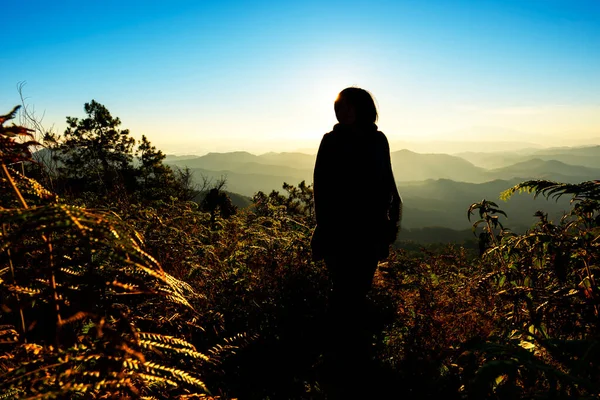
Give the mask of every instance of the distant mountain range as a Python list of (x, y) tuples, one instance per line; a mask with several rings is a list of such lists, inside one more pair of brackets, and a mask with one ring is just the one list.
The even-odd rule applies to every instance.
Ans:
[(505, 167), (492, 170), (487, 173), (489, 177), (497, 179), (502, 179), (509, 176), (515, 177), (532, 178), (541, 178), (558, 181), (567, 182), (578, 182), (595, 178), (600, 178), (600, 169), (576, 165), (572, 165), (556, 160), (543, 160), (539, 158), (535, 158)]
[[(508, 213), (507, 226), (519, 231), (526, 230), (536, 219), (532, 216), (538, 209), (547, 212), (552, 219), (558, 220), (569, 206), (567, 197), (556, 202), (539, 198), (534, 200), (530, 194), (518, 194), (505, 204), (498, 199), (501, 192), (524, 180), (543, 179), (572, 183), (600, 179), (600, 146), (522, 149), (517, 152), (506, 152), (443, 154), (424, 154), (406, 150), (392, 151), (391, 156), (395, 178), (404, 202), (404, 215), (403, 226), (421, 233), (423, 228), (432, 227), (450, 228), (461, 231), (469, 228), (470, 224), (466, 217), (466, 211), (470, 204), (485, 199), (499, 202), (500, 207)], [(203, 156), (167, 156), (165, 163), (180, 168), (189, 167), (197, 183), (202, 183), (203, 177), (215, 180), (226, 178), (226, 189), (239, 207), (246, 206), (257, 191), (269, 192), (282, 189), (283, 183), (298, 184), (301, 180), (311, 184), (316, 155), (293, 152), (256, 155), (243, 151), (226, 153), (210, 153)], [(350, 199), (363, 195), (358, 181), (356, 186), (339, 195)], [(35, 154), (41, 157), (49, 150), (43, 149)]]
[(184, 158), (168, 156), (165, 163), (182, 167), (186, 166), (192, 169), (199, 169), (246, 174), (262, 174), (274, 176), (292, 176), (303, 177), (310, 176), (317, 156), (300, 153), (268, 153), (261, 155), (255, 155), (247, 152), (239, 151), (241, 152), (219, 153), (209, 153), (203, 156), (197, 156), (193, 158)]
[(486, 180), (485, 175), (486, 170), (471, 163), (459, 157), (446, 154), (423, 154), (417, 153), (407, 150), (402, 150), (391, 153), (392, 164), (396, 181), (402, 182), (413, 181), (421, 181), (429, 179), (448, 179), (460, 181), (475, 182), (483, 182)]
[(197, 179), (203, 176), (213, 180), (225, 177), (227, 181), (227, 190), (251, 197), (258, 191), (268, 192), (280, 189), (284, 181), (294, 184), (304, 180), (311, 183), (314, 164), (316, 156), (299, 153), (269, 153), (257, 156), (247, 152), (232, 152), (230, 153), (210, 153), (200, 157), (181, 159), (168, 156), (165, 163), (179, 167), (189, 167)]
[(419, 153), (447, 153), (451, 154), (461, 152), (482, 152), (495, 151), (516, 152), (523, 149), (536, 150), (544, 147), (534, 143), (526, 143), (517, 140), (511, 141), (464, 141), (450, 140), (444, 141), (436, 140), (417, 142), (413, 141), (395, 140), (390, 140), (390, 147), (393, 151), (405, 149)]
[(537, 158), (546, 161), (553, 160), (562, 162), (566, 164), (581, 166), (592, 168), (600, 168), (600, 146), (587, 146), (585, 147), (565, 147), (551, 148), (540, 150), (534, 150), (514, 152), (509, 152), (501, 151), (487, 153), (483, 152), (464, 152), (453, 154), (483, 168), (495, 168), (506, 167), (513, 164)]
[[(391, 156), (395, 178), (399, 183), (421, 181), (432, 179), (446, 179), (459, 182), (483, 183), (495, 180), (530, 179), (547, 179), (566, 182), (576, 182), (600, 178), (600, 146), (582, 148), (568, 148), (537, 150), (532, 154), (498, 153), (464, 153), (460, 156), (445, 154), (422, 154), (406, 150), (392, 151)], [(166, 163), (180, 167), (188, 167), (197, 175), (212, 178), (226, 177), (228, 190), (249, 196), (260, 190), (267, 191), (280, 188), (283, 182), (297, 183), (303, 180), (311, 182), (316, 156), (302, 153), (269, 153), (257, 155), (246, 152), (233, 152), (229, 153), (212, 153), (202, 156), (168, 157)], [(492, 167), (483, 167), (485, 156)]]
[[(485, 199), (497, 201), (509, 217), (505, 225), (522, 232), (535, 222), (534, 213), (539, 210), (547, 212), (551, 219), (558, 220), (569, 207), (568, 197), (555, 202), (525, 194), (516, 195), (509, 201), (505, 203), (498, 200), (500, 192), (522, 181), (532, 179), (546, 179), (571, 183), (600, 178), (600, 145), (578, 148), (531, 149), (514, 152), (443, 154), (422, 154), (407, 150), (393, 151), (391, 155), (394, 172), (404, 203), (404, 217), (403, 226), (409, 229), (422, 229), (428, 227), (441, 227), (461, 230), (468, 229), (471, 224), (466, 217), (466, 211), (470, 204)], [(284, 182), (296, 184), (303, 180), (311, 182), (316, 156), (302, 153), (269, 153), (257, 155), (246, 152), (212, 153), (202, 156), (168, 157), (166, 163), (180, 167), (189, 167), (198, 179), (204, 177), (215, 179), (227, 177), (227, 190), (246, 196), (251, 196), (258, 191), (280, 190)], [(360, 196), (360, 186), (340, 195), (349, 197)]]

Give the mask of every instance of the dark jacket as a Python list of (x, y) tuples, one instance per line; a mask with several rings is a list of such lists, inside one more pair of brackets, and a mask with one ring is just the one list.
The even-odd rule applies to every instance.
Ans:
[(401, 213), (401, 199), (394, 180), (391, 164), (389, 144), (385, 135), (374, 126), (355, 132), (339, 124), (332, 131), (324, 135), (319, 148), (314, 173), (314, 195), (317, 226), (311, 243), (314, 259), (317, 260), (350, 252), (359, 252), (363, 255), (372, 255), (382, 260), (388, 256), (389, 246), (395, 239), (399, 228)]

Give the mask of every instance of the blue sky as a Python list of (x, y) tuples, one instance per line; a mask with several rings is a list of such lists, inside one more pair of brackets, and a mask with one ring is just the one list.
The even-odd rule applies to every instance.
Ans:
[(367, 88), (375, 95), (380, 107), (380, 126), (391, 139), (468, 139), (475, 126), (482, 132), (516, 131), (515, 136), (529, 141), (559, 144), (559, 137), (600, 138), (600, 1), (512, 1), (298, 1), (168, 1), (43, 2), (22, 0), (4, 5), (3, 46), (0, 65), (0, 106), (7, 110), (19, 101), (16, 84), (25, 80), (25, 94), (38, 113), (45, 113), (44, 124), (63, 131), (65, 116), (82, 116), (84, 103), (94, 99), (106, 105), (138, 137), (145, 134), (164, 150), (182, 153), (240, 149), (259, 151), (316, 147), (322, 134), (335, 123), (332, 103), (338, 91), (352, 84)]

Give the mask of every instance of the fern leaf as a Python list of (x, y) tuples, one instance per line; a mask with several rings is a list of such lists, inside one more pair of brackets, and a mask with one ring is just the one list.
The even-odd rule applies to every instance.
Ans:
[(185, 340), (170, 336), (153, 333), (147, 332), (140, 332), (139, 334), (140, 338), (147, 340), (154, 340), (152, 341), (173, 345), (175, 345), (193, 350), (196, 350), (194, 346)]
[(157, 349), (169, 351), (180, 356), (186, 356), (197, 359), (200, 359), (206, 362), (210, 362), (210, 358), (204, 354), (188, 348), (177, 348), (167, 344), (161, 343), (146, 340), (142, 340), (138, 342), (142, 348), (151, 349), (149, 350)]

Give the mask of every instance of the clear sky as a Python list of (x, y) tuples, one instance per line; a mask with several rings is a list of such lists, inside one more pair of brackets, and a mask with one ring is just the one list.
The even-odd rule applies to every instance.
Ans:
[(560, 145), (559, 137), (580, 141), (600, 136), (600, 0), (530, 0), (298, 1), (125, 1), (38, 1), (22, 0), (3, 3), (2, 48), (0, 59), (0, 107), (6, 111), (19, 102), (16, 84), (25, 80), (25, 95), (40, 115), (45, 112), (44, 124), (63, 131), (65, 116), (83, 116), (83, 104), (94, 99), (108, 107), (137, 138), (144, 134), (166, 152), (189, 153), (237, 150), (262, 151), (316, 147), (323, 133), (334, 125), (333, 100), (342, 88), (355, 85), (371, 90), (379, 103), (380, 127), (392, 140), (493, 138)]

